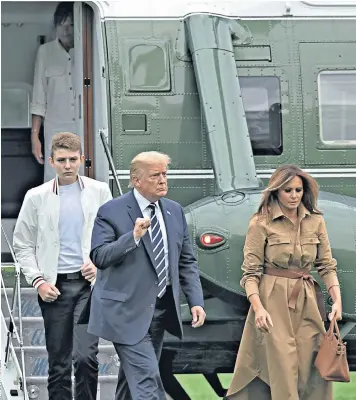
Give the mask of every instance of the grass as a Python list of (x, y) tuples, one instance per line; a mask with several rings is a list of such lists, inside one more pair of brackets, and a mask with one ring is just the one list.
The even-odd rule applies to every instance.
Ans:
[[(216, 396), (208, 383), (202, 375), (175, 375), (188, 394), (192, 400), (216, 400), (221, 398)], [(356, 400), (356, 372), (351, 372), (351, 383), (333, 383), (334, 391), (334, 395), (333, 400)], [(230, 382), (232, 375), (230, 374), (220, 374), (219, 377), (222, 383), (223, 387), (227, 388)]]

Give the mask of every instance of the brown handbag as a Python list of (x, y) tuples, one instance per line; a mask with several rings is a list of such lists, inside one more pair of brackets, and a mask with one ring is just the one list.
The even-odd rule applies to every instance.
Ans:
[[(331, 321), (329, 329), (325, 334), (315, 361), (315, 365), (319, 371), (322, 378), (328, 381), (343, 382), (350, 382), (349, 366), (348, 366), (346, 350), (346, 343), (342, 342), (338, 325), (335, 318)], [(336, 333), (333, 331), (336, 330)]]

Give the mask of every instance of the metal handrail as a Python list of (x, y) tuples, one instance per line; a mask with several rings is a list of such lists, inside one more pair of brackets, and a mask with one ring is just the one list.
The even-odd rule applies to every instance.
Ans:
[[(12, 247), (2, 224), (1, 225), (2, 231), (14, 262), (15, 272), (15, 282), (13, 290), (12, 302), (11, 307), (7, 296), (5, 282), (1, 273), (1, 285), (4, 290), (5, 299), (9, 314), (10, 319), (7, 334), (7, 341), (5, 351), (5, 358), (4, 362), (6, 367), (9, 360), (10, 351), (15, 361), (15, 365), (22, 380), (22, 389), (24, 394), (25, 400), (29, 400), (26, 381), (25, 360), (23, 341), (22, 309), (21, 300), (21, 284), (20, 277), (21, 271), (19, 265)], [(14, 333), (17, 341), (18, 341), (21, 355), (21, 361), (22, 371), (19, 365), (12, 343)], [(19, 329), (17, 329), (14, 318), (16, 304), (18, 308)]]
[(113, 159), (111, 155), (109, 147), (107, 143), (104, 131), (100, 128), (99, 132), (107, 159), (111, 168), (113, 177), (115, 181), (120, 197), (123, 194), (120, 183), (118, 178), (117, 173)]

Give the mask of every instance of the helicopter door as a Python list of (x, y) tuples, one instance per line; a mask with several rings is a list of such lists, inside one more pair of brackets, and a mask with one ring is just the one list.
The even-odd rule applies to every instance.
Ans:
[[(82, 31), (82, 6), (81, 2), (75, 2), (73, 10), (74, 38), (75, 59), (74, 70), (74, 83), (75, 96), (76, 126), (76, 133), (80, 136), (82, 143), (85, 147), (84, 135), (83, 116), (83, 54), (82, 50), (83, 46)], [(85, 175), (84, 168), (83, 165), (80, 170), (80, 174)]]
[(92, 178), (94, 177), (93, 158), (93, 114), (92, 109), (93, 105), (92, 82), (92, 9), (87, 5), (81, 2), (74, 2), (74, 45), (76, 50), (75, 55), (75, 75), (76, 113), (77, 117), (76, 122), (76, 126), (77, 134), (81, 137), (84, 144), (83, 150), (86, 160), (85, 159), (84, 172), (81, 168), (81, 173)]
[(328, 43), (300, 43), (300, 59), (302, 83), (304, 126), (304, 149), (305, 161), (306, 165), (356, 166), (356, 115), (355, 111), (356, 99), (356, 43)]

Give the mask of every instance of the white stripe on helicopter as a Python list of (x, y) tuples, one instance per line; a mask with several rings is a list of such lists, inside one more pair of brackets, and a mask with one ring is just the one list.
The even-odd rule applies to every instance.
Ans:
[[(326, 168), (318, 169), (320, 168), (311, 169), (307, 168), (303, 169), (312, 176), (316, 178), (356, 178), (356, 168)], [(171, 179), (214, 179), (214, 173), (212, 169), (189, 169), (183, 170), (173, 169), (168, 171), (168, 174)], [(267, 169), (265, 170), (257, 170), (257, 176), (260, 178), (269, 178), (275, 170), (271, 169)], [(128, 180), (129, 178), (129, 170), (117, 170), (116, 173), (119, 179)], [(110, 179), (113, 179), (112, 173), (110, 170)]]

